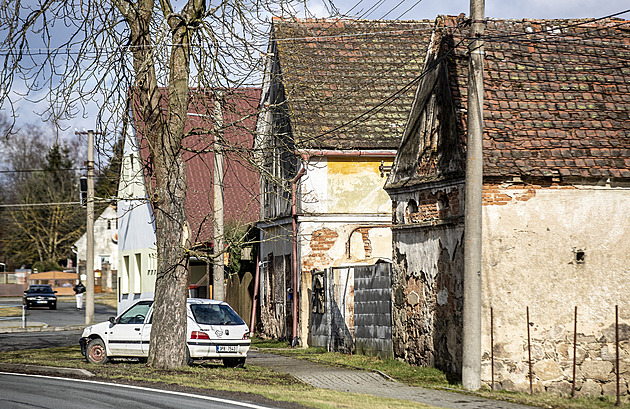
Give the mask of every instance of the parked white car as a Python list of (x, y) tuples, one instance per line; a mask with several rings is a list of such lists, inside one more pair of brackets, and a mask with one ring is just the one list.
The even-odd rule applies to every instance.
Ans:
[[(225, 366), (232, 367), (240, 367), (244, 365), (251, 342), (249, 328), (233, 309), (225, 302), (206, 299), (188, 298), (187, 303), (187, 351), (189, 364), (193, 359), (207, 358), (222, 359)], [(152, 299), (140, 299), (117, 317), (112, 317), (107, 321), (86, 327), (80, 339), (81, 351), (88, 362), (96, 364), (107, 363), (112, 357), (131, 357), (146, 358), (148, 354), (152, 319)]]

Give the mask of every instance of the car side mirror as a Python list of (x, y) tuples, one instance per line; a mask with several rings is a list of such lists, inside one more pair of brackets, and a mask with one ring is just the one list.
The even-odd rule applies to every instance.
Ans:
[(108, 321), (113, 325), (117, 324), (116, 323), (116, 318), (114, 317), (109, 317)]
[(55, 293), (59, 292), (55, 290), (56, 291), (52, 291)]

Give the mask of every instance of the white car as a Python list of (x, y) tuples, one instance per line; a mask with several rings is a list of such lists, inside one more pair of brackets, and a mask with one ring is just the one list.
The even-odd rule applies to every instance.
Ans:
[[(240, 367), (244, 365), (251, 342), (249, 328), (233, 309), (225, 302), (207, 299), (188, 298), (187, 303), (187, 344), (188, 364), (194, 359), (204, 358), (221, 359), (226, 367)], [(148, 354), (152, 319), (152, 299), (141, 299), (117, 317), (112, 317), (107, 321), (86, 327), (79, 342), (81, 346), (81, 352), (89, 363), (103, 364), (113, 357), (131, 357), (146, 358)]]

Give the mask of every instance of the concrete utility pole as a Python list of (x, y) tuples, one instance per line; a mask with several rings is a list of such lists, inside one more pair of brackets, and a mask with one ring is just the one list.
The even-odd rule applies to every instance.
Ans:
[(94, 130), (89, 130), (87, 134), (88, 138), (87, 167), (87, 214), (86, 231), (87, 239), (86, 272), (87, 279), (86, 284), (85, 324), (91, 324), (94, 320), (94, 229)]
[(472, 40), (469, 46), (468, 109), (467, 132), (467, 152), (465, 204), (464, 263), (463, 347), (462, 382), (465, 389), (472, 390), (480, 389), (481, 377), (481, 303), (482, 211), (483, 169), (483, 81), (484, 45), (482, 38), (484, 31), (484, 0), (470, 0), (470, 13), (472, 21)]
[(223, 117), (222, 96), (220, 93), (215, 101), (214, 120), (215, 133), (213, 145), (214, 155), (214, 164), (213, 181), (214, 199), (213, 203), (214, 215), (214, 253), (215, 255), (213, 269), (213, 299), (225, 301), (224, 286), (224, 258), (223, 254), (224, 248), (224, 200), (223, 183), (224, 179), (223, 164), (223, 154), (221, 144), (219, 137), (223, 123)]

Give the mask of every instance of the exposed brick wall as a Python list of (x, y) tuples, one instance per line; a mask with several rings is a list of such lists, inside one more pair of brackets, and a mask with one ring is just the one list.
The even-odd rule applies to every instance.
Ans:
[(338, 239), (339, 235), (336, 231), (328, 228), (323, 228), (312, 232), (311, 239), (309, 245), (313, 251), (302, 259), (302, 271), (310, 271), (313, 269), (321, 269), (330, 266), (332, 259), (327, 253), (332, 247)]
[(483, 190), (483, 206), (498, 205), (504, 205), (521, 201), (527, 201), (534, 197), (537, 191), (544, 189), (575, 189), (574, 186), (551, 182), (524, 183), (520, 182), (516, 183), (484, 183)]
[(461, 193), (459, 189), (443, 189), (439, 190), (426, 190), (418, 192), (406, 202), (394, 202), (398, 205), (404, 206), (404, 220), (399, 220), (395, 215), (393, 219), (394, 224), (404, 223), (408, 224), (428, 222), (461, 216), (463, 211), (462, 201), (460, 198)]

